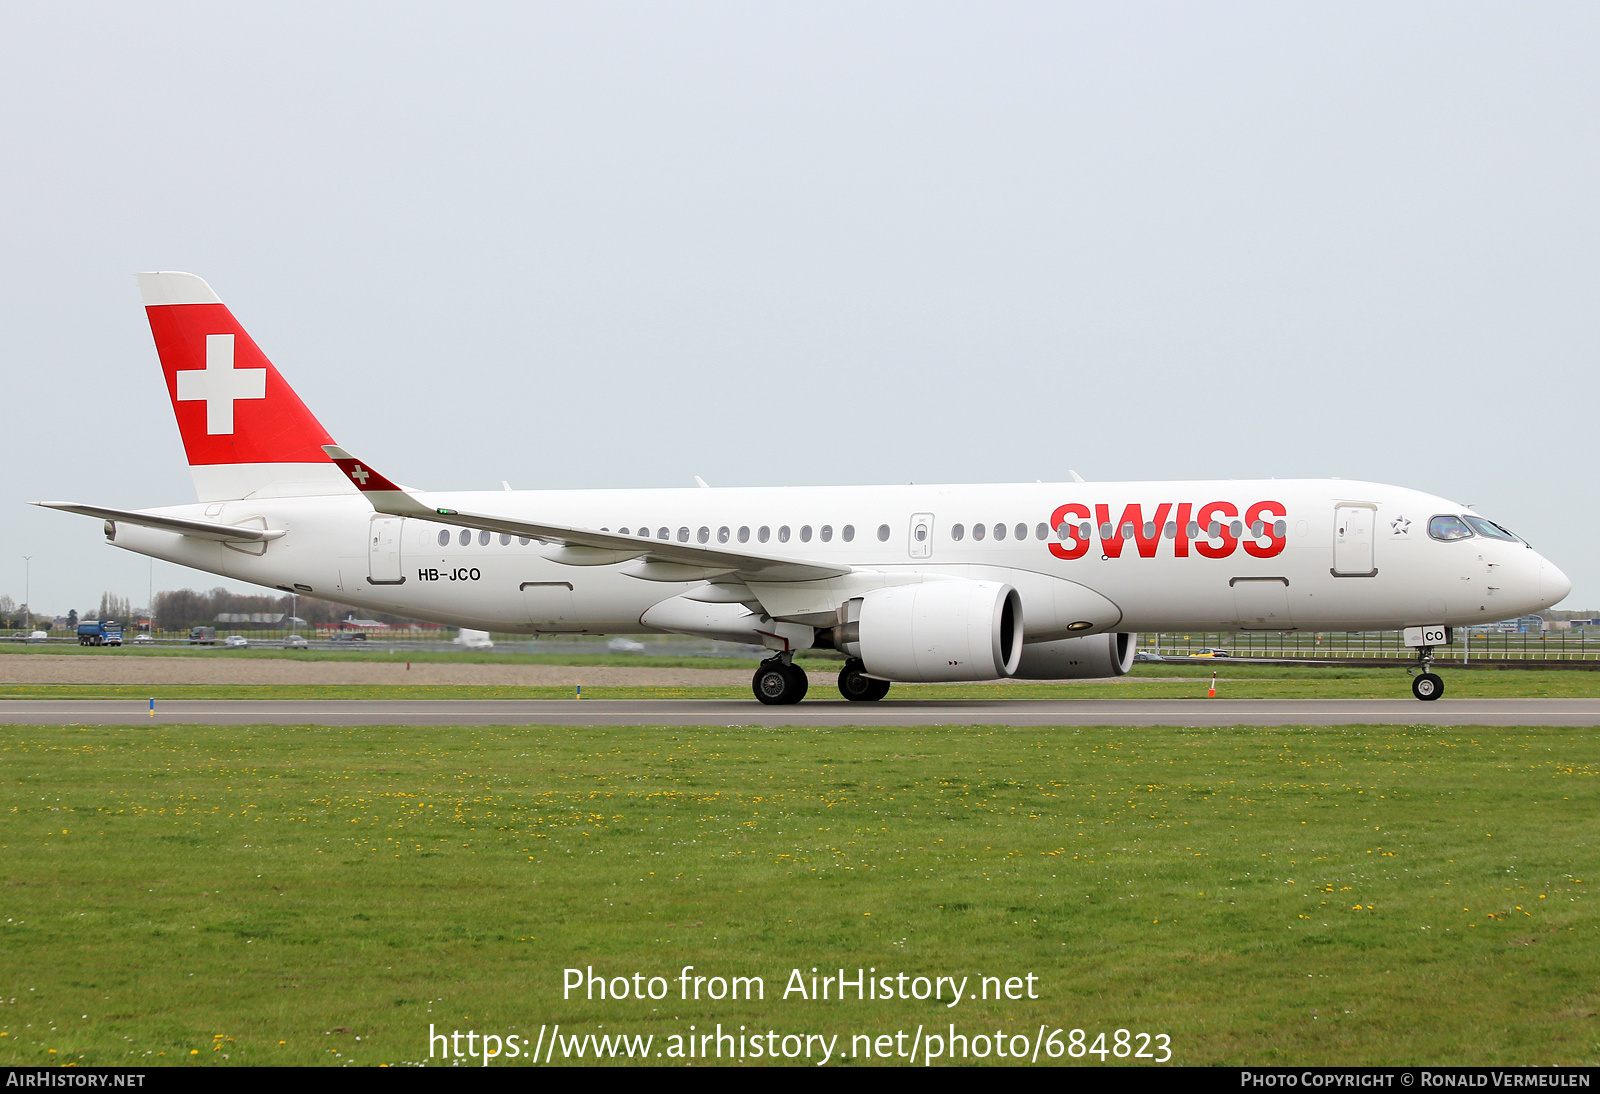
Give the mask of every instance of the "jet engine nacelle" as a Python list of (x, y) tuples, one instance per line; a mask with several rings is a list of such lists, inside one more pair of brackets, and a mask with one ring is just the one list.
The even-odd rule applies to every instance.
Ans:
[(1137, 635), (1132, 633), (1102, 633), (1093, 635), (1032, 644), (1024, 648), (1015, 676), (1027, 679), (1109, 678), (1124, 675), (1131, 669), (1137, 644)]
[(846, 602), (840, 609), (840, 623), (833, 631), (834, 648), (862, 661), (867, 675), (905, 682), (990, 680), (1010, 676), (1016, 671), (1023, 648), (1023, 620), (1020, 594), (1011, 585), (993, 581), (938, 580), (875, 590)]

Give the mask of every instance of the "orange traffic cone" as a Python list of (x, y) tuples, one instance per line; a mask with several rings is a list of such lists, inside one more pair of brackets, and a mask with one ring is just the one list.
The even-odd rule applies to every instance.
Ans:
[(1217, 674), (1214, 670), (1212, 680), (1209, 688), (1207, 698), (1213, 698), (1216, 696), (1216, 680)]

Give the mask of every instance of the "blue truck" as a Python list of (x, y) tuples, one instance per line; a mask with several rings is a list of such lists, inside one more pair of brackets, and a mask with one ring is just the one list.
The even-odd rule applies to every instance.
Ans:
[(89, 620), (80, 622), (78, 626), (78, 640), (80, 645), (89, 646), (113, 645), (120, 646), (124, 643), (120, 622), (113, 620)]

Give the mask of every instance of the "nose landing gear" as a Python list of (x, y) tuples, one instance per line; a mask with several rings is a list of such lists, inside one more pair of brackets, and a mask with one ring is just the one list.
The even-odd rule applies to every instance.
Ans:
[[(1433, 652), (1433, 646), (1421, 646), (1418, 652), (1418, 666), (1422, 671), (1413, 675), (1411, 688), (1417, 700), (1432, 701), (1439, 699), (1444, 693), (1445, 687), (1442, 678), (1431, 671)], [(1408, 669), (1408, 674), (1414, 673), (1412, 669)]]

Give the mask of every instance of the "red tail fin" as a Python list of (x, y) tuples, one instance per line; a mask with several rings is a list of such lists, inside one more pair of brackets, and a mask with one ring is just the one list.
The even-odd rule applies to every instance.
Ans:
[(345, 492), (352, 488), (321, 449), (334, 441), (204, 280), (185, 272), (138, 273), (138, 280), (182, 440), (202, 500), (220, 500), (250, 496)]

